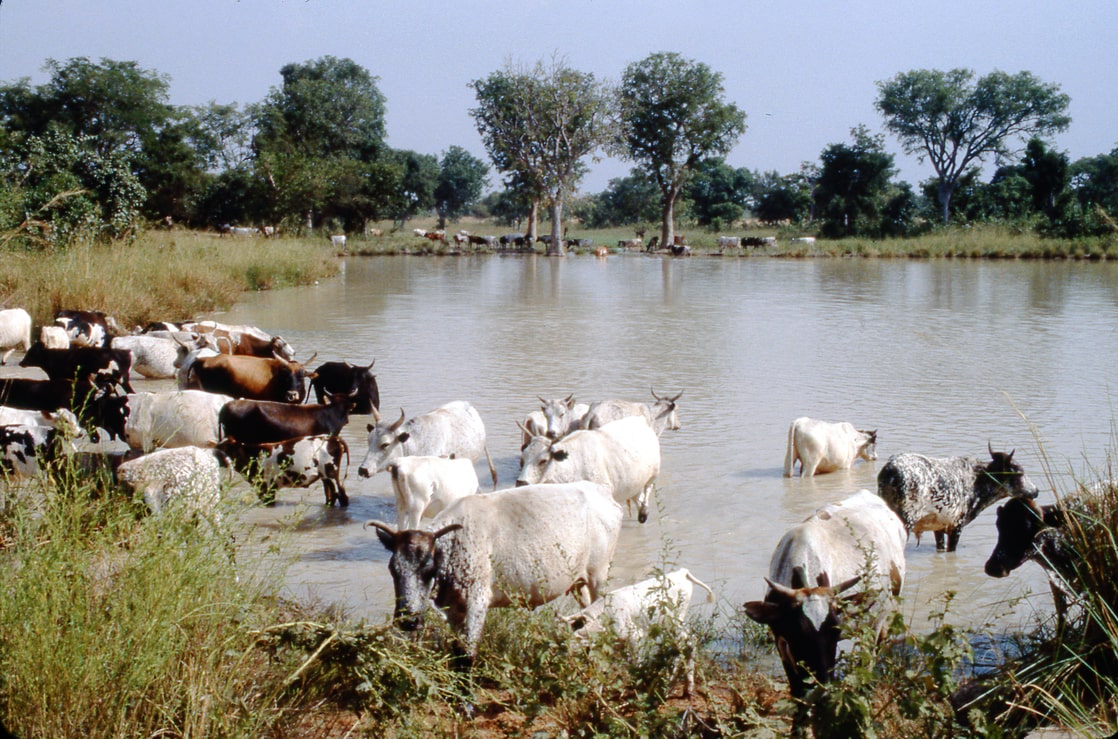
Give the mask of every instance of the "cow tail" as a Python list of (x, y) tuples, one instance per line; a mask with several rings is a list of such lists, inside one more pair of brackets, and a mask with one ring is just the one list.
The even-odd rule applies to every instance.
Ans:
[(483, 447), (493, 482), (493, 489), (497, 490), (498, 479), (496, 470), (494, 464), (486, 446)]
[(694, 584), (706, 590), (707, 594), (706, 602), (711, 603), (715, 602), (715, 596), (713, 590), (706, 584), (691, 574), (688, 570), (685, 577)]
[(785, 457), (783, 477), (792, 477), (796, 458), (794, 441), (795, 421), (789, 426), (786, 457)]

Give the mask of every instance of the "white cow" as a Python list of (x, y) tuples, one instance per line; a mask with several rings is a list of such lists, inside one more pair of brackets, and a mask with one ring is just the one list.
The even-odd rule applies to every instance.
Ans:
[(572, 393), (565, 398), (547, 399), (538, 396), (541, 403), (540, 409), (531, 412), (519, 426), (522, 432), (522, 450), (527, 446), (533, 436), (542, 436), (552, 439), (557, 439), (581, 427), (582, 420), (590, 408), (588, 404), (576, 402)]
[(7, 425), (29, 425), (56, 428), (72, 438), (78, 438), (84, 433), (77, 417), (69, 409), (61, 408), (53, 412), (25, 410), (6, 406), (0, 406), (0, 426)]
[(741, 248), (741, 241), (740, 237), (719, 236), (717, 240), (717, 245), (720, 250), (727, 248)]
[(857, 429), (849, 422), (832, 423), (801, 416), (794, 420), (789, 427), (784, 472), (785, 477), (792, 477), (796, 461), (800, 462), (800, 473), (802, 477), (810, 477), (818, 473), (825, 473), (851, 468), (856, 459), (861, 458), (869, 462), (877, 459), (876, 449), (877, 431), (866, 431)]
[(521, 471), (516, 484), (561, 483), (587, 480), (609, 486), (616, 501), (630, 505), (635, 498), (638, 506), (638, 520), (642, 523), (647, 520), (649, 499), (659, 472), (661, 459), (659, 440), (643, 416), (631, 416), (610, 423), (598, 429), (577, 430), (558, 440), (552, 441), (543, 437), (535, 437), (523, 453)]
[[(816, 679), (824, 683), (831, 678), (835, 666), (840, 630), (841, 612), (837, 604), (838, 597), (859, 583), (869, 561), (873, 581), (861, 583), (864, 591), (853, 597), (862, 597), (865, 592), (900, 594), (906, 571), (904, 551), (907, 533), (901, 521), (880, 497), (867, 490), (862, 490), (837, 503), (827, 505), (783, 536), (773, 553), (766, 582), (769, 588), (764, 600), (747, 602), (744, 607), (749, 618), (771, 627), (794, 697), (802, 697), (806, 691), (805, 669)], [(886, 606), (880, 606), (879, 633), (885, 629)]]
[(395, 459), (386, 466), (391, 475), (397, 510), (397, 526), (402, 530), (419, 528), (421, 519), (433, 517), (461, 498), (478, 492), (479, 483), (473, 461), (466, 459), (451, 459), (433, 456), (403, 456)]
[(333, 235), (330, 238), (332, 247), (337, 250), (341, 251), (345, 251), (346, 247), (346, 242), (347, 240), (345, 234)]
[(684, 567), (674, 571), (605, 593), (602, 598), (572, 615), (563, 618), (584, 642), (588, 635), (611, 629), (615, 635), (626, 642), (631, 652), (640, 657), (642, 649), (647, 647), (650, 633), (665, 633), (685, 643), (685, 696), (692, 695), (694, 684), (694, 645), (686, 625), (686, 617), (693, 593), (693, 584), (707, 590), (707, 603), (715, 602), (711, 588), (696, 578)]
[(31, 317), (26, 310), (18, 308), (0, 310), (0, 351), (6, 350), (0, 357), (0, 365), (5, 364), (9, 356), (20, 346), (24, 352), (29, 351), (31, 344)]
[(13, 476), (17, 478), (35, 476), (57, 457), (64, 439), (58, 430), (50, 427), (31, 424), (32, 425), (0, 425), (0, 480)]
[(40, 328), (40, 334), (39, 341), (48, 349), (68, 349), (70, 346), (70, 338), (65, 328), (59, 325), (45, 325)]
[(460, 458), (475, 461), (484, 455), (488, 463), (495, 488), (497, 483), (497, 474), (486, 445), (486, 430), (478, 411), (467, 401), (454, 401), (405, 422), (405, 414), (402, 408), (400, 418), (394, 422), (382, 421), (374, 409), (375, 424), (368, 424), (368, 451), (358, 470), (360, 477), (369, 477), (386, 469), (389, 462), (403, 456), (438, 456)]
[(582, 419), (581, 428), (588, 429), (596, 429), (616, 420), (630, 416), (643, 416), (659, 437), (666, 430), (676, 430), (680, 428), (676, 404), (682, 393), (672, 396), (658, 396), (653, 389), (652, 394), (655, 402), (645, 403), (612, 399), (595, 402), (591, 404)]
[(141, 392), (128, 395), (128, 413), (125, 423), (125, 440), (130, 447), (147, 451), (163, 447), (182, 447), (186, 446), (215, 447), (221, 437), (218, 416), (221, 408), (233, 398), (229, 396), (197, 390)]
[(142, 334), (118, 336), (111, 339), (111, 348), (130, 351), (132, 358), (132, 369), (148, 379), (163, 379), (176, 377), (176, 371), (189, 352), (207, 347), (216, 351), (216, 346), (212, 335), (194, 334), (191, 343), (184, 343), (172, 338)]
[(176, 448), (159, 450), (120, 464), (116, 473), (118, 482), (134, 495), (142, 496), (151, 513), (158, 515), (173, 506), (187, 515), (197, 514), (215, 523), (221, 519), (219, 508), (222, 487), (229, 480), (223, 473), (225, 456), (213, 449), (186, 446)]
[(475, 656), (489, 608), (520, 604), (533, 608), (573, 591), (584, 606), (596, 600), (608, 576), (622, 524), (623, 512), (604, 487), (583, 481), (571, 484), (530, 486), (464, 497), (433, 519), (427, 531), (412, 530), (398, 531), (379, 521), (370, 521), (383, 545), (393, 553), (389, 563), (396, 596), (395, 619), (404, 630), (417, 629), (430, 602), (444, 611), (449, 623), (462, 640), (467, 661)]

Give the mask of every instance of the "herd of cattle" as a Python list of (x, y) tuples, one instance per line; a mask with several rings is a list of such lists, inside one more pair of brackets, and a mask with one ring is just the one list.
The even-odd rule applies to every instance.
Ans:
[[(626, 511), (635, 503), (642, 524), (660, 471), (660, 437), (679, 426), (676, 394), (641, 402), (610, 400), (578, 404), (573, 396), (545, 400), (522, 420), (521, 464), (515, 487), (497, 491), (497, 474), (487, 448), (485, 427), (475, 407), (459, 400), (414, 417), (382, 418), (373, 363), (325, 362), (310, 371), (284, 339), (254, 327), (205, 322), (153, 324), (126, 335), (102, 312), (61, 311), (32, 344), (31, 319), (23, 309), (0, 310), (0, 365), (22, 348), (20, 366), (41, 368), (47, 379), (0, 378), (0, 474), (10, 479), (43, 474), (61, 454), (91, 469), (109, 469), (122, 487), (143, 499), (154, 514), (176, 504), (195, 514), (213, 515), (233, 469), (253, 485), (263, 500), (273, 499), (278, 489), (323, 483), (326, 505), (347, 506), (348, 446), (339, 434), (354, 414), (369, 414), (368, 448), (357, 470), (362, 478), (389, 471), (396, 503), (397, 523), (368, 522), (391, 555), (388, 567), (395, 587), (395, 621), (404, 629), (416, 628), (433, 602), (459, 636), (465, 662), (475, 655), (488, 609), (512, 603), (536, 606), (570, 592), (583, 608), (565, 619), (576, 629), (602, 630), (607, 625), (636, 647), (654, 622), (681, 630), (693, 583), (711, 591), (684, 568), (610, 593), (604, 591)], [(933, 458), (911, 453), (893, 455), (880, 470), (877, 493), (864, 490), (823, 508), (784, 535), (772, 555), (764, 600), (744, 604), (747, 616), (771, 628), (794, 695), (802, 694), (809, 678), (829, 680), (836, 660), (842, 601), (878, 592), (899, 593), (905, 578), (905, 544), (909, 535), (933, 531), (938, 550), (954, 551), (963, 528), (997, 499), (1012, 498), (997, 514), (998, 543), (985, 568), (988, 575), (1001, 578), (1030, 558), (1051, 568), (1055, 595), (1063, 556), (1059, 512), (1036, 504), (1037, 491), (1011, 453), (989, 451), (991, 459)], [(784, 476), (811, 475), (851, 468), (857, 459), (876, 460), (877, 432), (803, 417), (789, 426)], [(126, 452), (75, 452), (72, 441), (87, 434), (96, 443), (103, 436), (126, 443)], [(174, 378), (179, 389), (137, 393), (129, 383), (132, 370), (148, 378)], [(474, 462), (487, 460), (494, 492), (481, 493)]]

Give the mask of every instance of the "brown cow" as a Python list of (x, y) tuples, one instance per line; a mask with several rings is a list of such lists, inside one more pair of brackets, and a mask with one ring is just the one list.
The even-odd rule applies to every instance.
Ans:
[(307, 372), (303, 364), (276, 357), (266, 358), (262, 357), (220, 354), (212, 357), (198, 357), (191, 366), (186, 381), (187, 387), (205, 390), (209, 392), (256, 400), (266, 400), (290, 403), (302, 403), (306, 397)]

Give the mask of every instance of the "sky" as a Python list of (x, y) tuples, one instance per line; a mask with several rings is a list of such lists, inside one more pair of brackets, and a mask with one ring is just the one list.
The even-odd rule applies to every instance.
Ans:
[[(874, 105), (879, 83), (909, 70), (968, 68), (978, 73), (1028, 71), (1070, 95), (1071, 126), (1051, 142), (1072, 159), (1111, 152), (1118, 144), (1118, 4), (1115, 0), (1023, 0), (851, 1), (767, 0), (409, 0), (0, 0), (0, 82), (45, 82), (44, 61), (82, 57), (130, 61), (169, 77), (171, 104), (257, 103), (280, 83), (279, 68), (329, 55), (353, 60), (374, 75), (386, 99), (388, 144), (437, 156), (455, 144), (488, 161), (468, 109), (477, 104), (469, 84), (511, 63), (528, 65), (557, 55), (573, 68), (618, 83), (626, 66), (655, 52), (670, 51), (706, 64), (724, 77), (725, 98), (747, 113), (747, 131), (725, 159), (731, 166), (788, 174), (817, 159), (827, 145), (851, 142), (850, 129), (863, 124), (876, 133), (885, 130)], [(608, 158), (590, 162), (580, 190), (597, 193), (631, 169), (630, 163)], [(885, 149), (895, 155), (900, 178), (915, 185), (932, 176), (931, 167), (903, 154), (897, 141), (886, 134)]]

